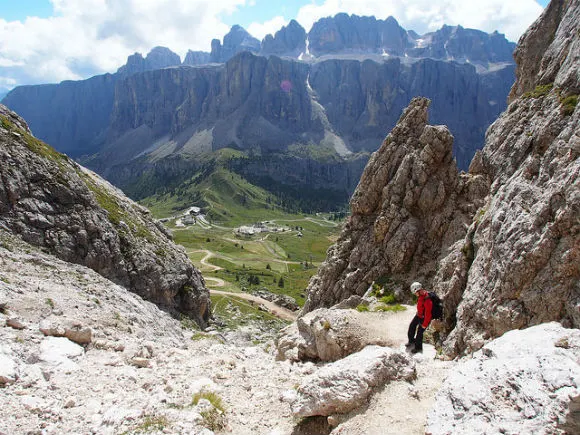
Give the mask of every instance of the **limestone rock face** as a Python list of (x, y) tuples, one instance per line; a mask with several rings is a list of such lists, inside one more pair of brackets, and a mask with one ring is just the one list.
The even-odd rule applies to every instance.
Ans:
[(209, 295), (201, 275), (193, 266), (182, 249), (173, 244), (169, 237), (151, 217), (148, 211), (130, 200), (102, 179), (40, 141), (31, 135), (24, 121), (4, 106), (0, 106), (1, 127), (0, 134), (0, 227), (21, 236), (26, 242), (43, 248), (63, 260), (87, 266), (109, 279), (164, 307), (192, 315), (201, 326), (208, 320)]
[(502, 62), (512, 62), (512, 54), (516, 44), (507, 40), (504, 35), (496, 31), (490, 34), (474, 29), (466, 29), (461, 26), (450, 26), (444, 25), (441, 29), (415, 38), (415, 46), (407, 51), (408, 55), (414, 57), (429, 57), (437, 59), (450, 59), (460, 62), (466, 61), (478, 64), (484, 64)]
[(234, 25), (227, 34), (223, 37), (223, 46), (218, 39), (213, 39), (211, 46), (210, 62), (220, 63), (221, 62), (226, 62), (239, 52), (248, 51), (256, 53), (260, 51), (260, 41), (252, 36), (242, 27), (238, 25)]
[(382, 315), (378, 313), (360, 313), (356, 310), (344, 309), (318, 309), (302, 317), (281, 331), (276, 343), (278, 351), (277, 358), (281, 360), (301, 361), (308, 360), (335, 361), (359, 351), (368, 345), (393, 346), (395, 343), (377, 320)]
[(158, 47), (153, 48), (144, 59), (140, 53), (136, 53), (128, 57), (126, 65), (118, 69), (117, 73), (121, 76), (125, 77), (134, 74), (146, 71), (160, 69), (172, 66), (176, 66), (181, 64), (180, 56), (165, 47)]
[(329, 415), (346, 413), (363, 405), (375, 389), (390, 381), (403, 379), (408, 381), (415, 378), (415, 362), (403, 351), (396, 351), (388, 347), (368, 346), (362, 350), (341, 360), (325, 366), (313, 374), (304, 379), (298, 389), (296, 398), (291, 405), (293, 414), (299, 417), (305, 417), (317, 415)]
[(406, 49), (412, 46), (406, 31), (398, 23), (393, 17), (389, 17), (385, 20), (378, 20), (374, 17), (362, 17), (340, 13), (332, 17), (322, 18), (314, 24), (308, 35), (311, 51), (314, 55), (319, 56), (330, 53), (347, 52), (385, 52), (391, 55), (403, 55)]
[(196, 51), (188, 50), (183, 62), (183, 65), (187, 65), (192, 66), (207, 64), (210, 59), (210, 53), (205, 52), (201, 51)]
[[(580, 111), (576, 103), (580, 92), (578, 61), (580, 57), (580, 1), (553, 1), (539, 19), (522, 38), (516, 56), (518, 63), (518, 79), (512, 90), (512, 101), (507, 110), (488, 130), (485, 147), (469, 168), (471, 174), (486, 174), (492, 182), (488, 199), (478, 213), (463, 243), (459, 243), (443, 263), (436, 281), (436, 287), (456, 303), (456, 324), (446, 344), (448, 352), (455, 353), (477, 349), (490, 339), (502, 335), (505, 331), (556, 320), (568, 327), (580, 327), (580, 152)], [(456, 260), (461, 249), (471, 254), (471, 261), (461, 263)], [(533, 75), (528, 68), (530, 62), (534, 64)]]
[(560, 324), (553, 322), (519, 331), (511, 331), (486, 345), (469, 359), (454, 367), (435, 398), (435, 405), (428, 415), (426, 433), (437, 435), (466, 433), (571, 434), (580, 432), (580, 417), (578, 411), (580, 407), (580, 332), (576, 329), (565, 329)]
[(265, 55), (272, 55), (297, 57), (306, 50), (306, 31), (297, 21), (291, 20), (289, 24), (276, 32), (274, 36), (268, 34), (261, 43), (261, 49), (260, 54)]
[(417, 279), (428, 285), (435, 274), (437, 261), (456, 240), (465, 234), (465, 229), (471, 222), (473, 214), (487, 192), (487, 179), (483, 176), (464, 177), (459, 175), (451, 154), (453, 138), (446, 127), (427, 125), (428, 99), (416, 97), (403, 113), (397, 125), (370, 159), (351, 201), (352, 212), (336, 244), (329, 249), (327, 259), (309, 283), (307, 300), (303, 310), (304, 314), (319, 307), (329, 307), (353, 295), (362, 295), (373, 281), (386, 276), (399, 287), (405, 287)]

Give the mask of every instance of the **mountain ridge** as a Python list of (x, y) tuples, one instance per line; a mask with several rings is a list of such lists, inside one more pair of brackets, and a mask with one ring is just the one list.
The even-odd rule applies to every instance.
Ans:
[[(190, 52), (186, 65), (182, 65), (178, 55), (163, 47), (156, 47), (145, 57), (135, 53), (116, 74), (93, 77), (85, 81), (52, 85), (15, 88), (3, 101), (26, 118), (38, 136), (111, 180), (122, 189), (135, 183), (134, 175), (163, 165), (156, 163), (166, 158), (185, 156), (178, 165), (184, 170), (184, 162), (191, 162), (190, 172), (196, 171), (194, 160), (201, 154), (228, 147), (263, 156), (288, 153), (289, 148), (314, 146), (331, 149), (344, 160), (342, 180), (357, 178), (359, 174), (349, 175), (352, 159), (373, 151), (396, 122), (401, 111), (415, 95), (425, 95), (432, 99), (432, 118), (434, 122), (449, 125), (455, 137), (454, 155), (462, 169), (467, 169), (475, 150), (481, 147), (485, 130), (505, 106), (505, 100), (513, 79), (514, 63), (489, 64), (504, 59), (513, 46), (499, 35), (448, 26), (422, 37), (402, 29), (394, 19), (383, 20), (340, 14), (317, 22), (308, 36), (295, 20), (270, 38), (265, 38), (262, 45), (271, 53), (262, 57), (254, 39), (241, 27), (234, 27), (214, 54)], [(336, 186), (338, 191), (353, 192), (354, 182)], [(401, 47), (416, 51), (426, 58), (411, 58)], [(329, 38), (339, 42), (331, 47), (315, 43)], [(487, 54), (496, 50), (493, 40), (503, 47), (495, 57)], [(225, 62), (191, 66), (196, 60)], [(314, 159), (305, 157), (302, 166), (319, 164)], [(268, 168), (262, 173), (254, 173), (255, 178), (269, 177)], [(316, 56), (308, 52), (304, 37), (308, 39)], [(281, 172), (292, 173), (291, 162)], [(385, 45), (394, 34), (391, 49)], [(309, 187), (304, 178), (301, 189)], [(473, 56), (463, 55), (471, 49)]]

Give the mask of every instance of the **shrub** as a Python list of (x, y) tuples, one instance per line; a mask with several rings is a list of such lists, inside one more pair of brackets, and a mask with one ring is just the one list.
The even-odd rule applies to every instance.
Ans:
[(201, 411), (200, 414), (203, 419), (203, 425), (207, 428), (215, 432), (224, 429), (226, 425), (225, 410), (222, 400), (216, 393), (208, 391), (202, 391), (194, 394), (192, 401), (192, 405), (197, 405), (201, 399), (206, 399), (211, 403), (212, 407), (211, 409)]
[(384, 304), (391, 305), (396, 303), (396, 299), (394, 295), (393, 294), (389, 294), (379, 299), (379, 303), (380, 302)]
[(203, 399), (208, 400), (212, 405), (215, 408), (221, 411), (221, 412), (225, 412), (225, 408), (223, 402), (221, 398), (217, 393), (203, 390), (193, 395), (192, 401), (192, 405), (196, 406), (202, 398)]
[(369, 311), (369, 307), (366, 305), (361, 304), (356, 307), (356, 309), (357, 311), (362, 312), (367, 312)]

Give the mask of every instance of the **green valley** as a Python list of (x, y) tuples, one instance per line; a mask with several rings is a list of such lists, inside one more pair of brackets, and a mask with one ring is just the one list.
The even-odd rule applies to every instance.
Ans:
[[(337, 237), (340, 230), (340, 221), (335, 219), (345, 214), (330, 213), (302, 214), (285, 211), (278, 198), (265, 190), (250, 183), (239, 175), (226, 169), (215, 159), (198, 173), (178, 187), (161, 194), (148, 197), (141, 201), (159, 219), (172, 231), (175, 242), (183, 246), (192, 261), (202, 272), (208, 288), (236, 293), (262, 290), (294, 298), (299, 306), (303, 305), (308, 282), (326, 256), (326, 251)], [(225, 296), (214, 296), (211, 300), (222, 302)]]

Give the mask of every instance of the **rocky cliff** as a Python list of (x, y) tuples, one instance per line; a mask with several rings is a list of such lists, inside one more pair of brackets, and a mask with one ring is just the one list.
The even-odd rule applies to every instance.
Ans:
[(260, 54), (265, 55), (270, 55), (285, 56), (297, 58), (306, 51), (306, 31), (297, 21), (291, 20), (289, 24), (276, 32), (274, 36), (269, 34), (262, 40)]
[(114, 282), (171, 311), (179, 311), (191, 316), (201, 325), (205, 325), (209, 315), (209, 297), (201, 274), (194, 268), (183, 250), (174, 245), (168, 232), (151, 218), (147, 210), (134, 203), (102, 179), (32, 136), (24, 120), (0, 105), (1, 126), (0, 131), (0, 228), (19, 235), (24, 241), (41, 248), (63, 260), (87, 266)]
[(480, 348), (484, 343), (510, 330), (555, 320), (572, 327), (580, 326), (580, 196), (579, 192), (580, 150), (578, 95), (580, 90), (580, 77), (578, 73), (580, 1), (553, 1), (540, 18), (522, 38), (516, 53), (518, 76), (508, 109), (487, 131), (485, 148), (474, 157), (468, 174), (459, 175), (448, 155), (451, 138), (446, 128), (426, 126), (426, 100), (414, 100), (367, 166), (351, 202), (352, 213), (337, 243), (329, 251), (327, 259), (309, 285), (309, 293), (304, 312), (323, 306), (330, 306), (354, 294), (361, 295), (372, 281), (380, 279), (397, 291), (419, 279), (445, 298), (447, 330), (451, 332), (445, 344), (446, 351), (451, 355)]
[(303, 314), (321, 306), (329, 307), (354, 294), (362, 296), (373, 281), (388, 279), (393, 288), (401, 288), (409, 285), (412, 280), (430, 281), (437, 271), (437, 260), (446, 253), (448, 247), (464, 234), (464, 229), (471, 221), (480, 191), (487, 187), (483, 177), (461, 177), (451, 154), (453, 138), (447, 127), (427, 125), (429, 100), (424, 98), (415, 98), (403, 113), (397, 125), (387, 137), (378, 151), (373, 154), (350, 201), (352, 212), (337, 242), (328, 250), (328, 257), (308, 286), (308, 298), (303, 309)]
[(126, 65), (125, 65), (118, 69), (117, 74), (123, 77), (146, 71), (160, 69), (181, 64), (180, 56), (165, 47), (158, 47), (153, 48), (144, 59), (141, 53), (136, 53), (128, 57)]
[(106, 74), (81, 81), (67, 81), (57, 84), (23, 86), (13, 89), (5, 98), (5, 104), (26, 118), (36, 135), (48, 143), (57, 144), (59, 151), (74, 157), (86, 154), (93, 154), (102, 148), (105, 141), (112, 107), (114, 103), (115, 85), (118, 79), (117, 75)]
[(188, 50), (183, 62), (183, 65), (191, 65), (189, 66), (201, 65), (209, 63), (210, 59), (210, 53), (205, 52), (201, 51), (196, 51)]
[(367, 52), (384, 53), (397, 56), (404, 55), (406, 49), (412, 46), (406, 32), (392, 16), (384, 20), (378, 20), (374, 17), (362, 17), (340, 13), (333, 17), (322, 18), (315, 23), (308, 34), (310, 52), (316, 56), (347, 51), (354, 52)]
[[(102, 99), (96, 91), (93, 104), (79, 98), (84, 81), (69, 86), (19, 88), (6, 98), (7, 104), (31, 117), (33, 130), (42, 137), (54, 126), (59, 129), (48, 134), (55, 141), (66, 133), (64, 149), (73, 156), (93, 154), (93, 158), (83, 162), (107, 177), (110, 173), (125, 174), (123, 166), (130, 162), (134, 167), (136, 157), (147, 154), (144, 165), (171, 155), (194, 155), (225, 147), (231, 147), (262, 152), (284, 152), (292, 145), (306, 145), (332, 149), (338, 155), (374, 150), (386, 131), (394, 125), (402, 109), (414, 95), (426, 95), (432, 99), (431, 113), (435, 122), (449, 124), (455, 137), (455, 155), (461, 167), (466, 167), (478, 144), (482, 143), (484, 130), (498, 115), (509, 86), (505, 76), (500, 73), (478, 74), (473, 66), (426, 59), (409, 64), (393, 58), (383, 62), (348, 60), (330, 60), (309, 64), (276, 57), (263, 58), (246, 52), (234, 57), (223, 66), (177, 67), (139, 73), (120, 80), (113, 75)], [(75, 149), (71, 142), (85, 138), (89, 131), (95, 136)], [(99, 142), (98, 153), (91, 153), (85, 146)], [(35, 106), (30, 97), (42, 94), (42, 104)], [(52, 115), (50, 119), (40, 110), (49, 108)], [(127, 180), (115, 179), (123, 188)], [(66, 125), (74, 126), (71, 132)]]
[[(517, 79), (511, 93), (511, 102), (507, 110), (488, 130), (484, 149), (471, 165), (470, 174), (483, 174), (491, 180), (489, 194), (464, 242), (473, 248), (473, 262), (467, 267), (443, 268), (435, 283), (443, 294), (448, 294), (453, 301), (458, 301), (456, 325), (447, 342), (448, 352), (459, 352), (480, 347), (484, 342), (509, 330), (556, 320), (569, 327), (580, 326), (580, 171), (580, 111), (577, 106), (580, 84), (578, 60), (580, 56), (580, 1), (552, 1), (544, 13), (521, 39), (515, 55), (518, 64)], [(454, 276), (464, 276), (461, 285), (453, 280)], [(448, 257), (443, 264), (453, 263)]]
[(260, 49), (260, 41), (252, 36), (242, 27), (238, 25), (234, 25), (227, 34), (223, 37), (223, 44), (217, 39), (212, 40), (210, 58), (210, 62), (219, 63), (227, 62), (231, 58), (238, 53), (246, 51), (258, 53)]

